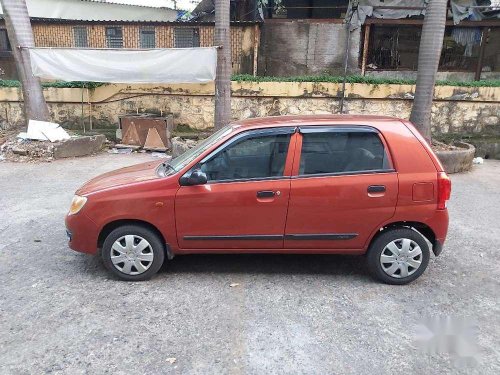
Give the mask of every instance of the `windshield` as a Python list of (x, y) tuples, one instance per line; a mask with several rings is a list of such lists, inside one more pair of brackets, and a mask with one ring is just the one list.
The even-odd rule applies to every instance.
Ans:
[(165, 175), (170, 175), (179, 171), (189, 164), (206, 150), (212, 146), (225, 136), (232, 132), (233, 126), (229, 125), (214, 133), (210, 136), (199, 143), (194, 147), (172, 160), (168, 165), (168, 170), (165, 171)]

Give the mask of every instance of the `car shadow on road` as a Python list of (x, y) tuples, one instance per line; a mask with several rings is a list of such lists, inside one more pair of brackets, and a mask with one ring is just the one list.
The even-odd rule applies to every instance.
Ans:
[(165, 266), (164, 266), (160, 272), (177, 273), (219, 273), (262, 274), (313, 274), (336, 275), (367, 275), (364, 257), (358, 256), (334, 255), (306, 255), (284, 254), (212, 254), (194, 255), (177, 256)]
[[(207, 274), (272, 274), (323, 275), (353, 276), (369, 279), (365, 257), (361, 256), (337, 255), (320, 255), (314, 254), (308, 255), (286, 254), (193, 254), (174, 257), (173, 260), (166, 262), (159, 272), (160, 276), (165, 275), (194, 273)], [(105, 268), (100, 257), (83, 255), (77, 258), (79, 265), (75, 265), (76, 272), (93, 273), (97, 276), (106, 278), (111, 276)]]

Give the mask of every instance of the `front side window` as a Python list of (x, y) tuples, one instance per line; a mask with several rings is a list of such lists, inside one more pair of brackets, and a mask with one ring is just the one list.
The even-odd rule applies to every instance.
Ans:
[(201, 163), (201, 170), (207, 175), (208, 181), (240, 180), (278, 177), (283, 176), (291, 134), (270, 134), (264, 135), (260, 134), (258, 135), (248, 136), (234, 142), (216, 153), (206, 161)]
[(379, 136), (375, 131), (342, 131), (337, 130), (332, 131), (304, 133), (303, 136), (299, 175), (305, 175), (339, 173), (362, 172), (384, 170), (389, 169), (389, 164), (386, 152)]
[(107, 47), (110, 48), (122, 48), (123, 46), (123, 37), (122, 28), (120, 27), (106, 27), (106, 33)]

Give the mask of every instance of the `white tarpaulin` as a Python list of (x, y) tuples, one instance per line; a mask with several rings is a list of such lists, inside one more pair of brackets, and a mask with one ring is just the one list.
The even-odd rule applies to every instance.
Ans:
[(140, 50), (124, 49), (82, 49), (60, 48), (30, 48), (31, 65), (34, 75), (42, 78), (69, 81), (84, 81), (118, 83), (201, 83), (215, 80), (217, 56), (216, 47), (207, 47), (205, 48), (184, 48)]

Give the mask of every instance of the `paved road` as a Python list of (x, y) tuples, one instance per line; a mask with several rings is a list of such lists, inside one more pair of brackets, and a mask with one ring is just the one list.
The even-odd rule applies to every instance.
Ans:
[[(320, 256), (233, 255), (177, 257), (151, 282), (127, 283), (111, 279), (98, 259), (71, 251), (67, 248), (63, 220), (73, 193), (85, 180), (104, 171), (150, 159), (147, 155), (101, 155), (97, 157), (58, 161), (47, 164), (0, 164), (0, 374), (54, 373), (77, 374), (129, 373), (138, 374), (174, 373), (201, 374), (356, 374), (453, 373), (500, 374), (499, 335), (500, 161), (488, 161), (467, 174), (453, 176), (453, 199), (450, 204), (451, 224), (449, 239), (442, 256), (431, 259), (428, 270), (416, 283), (401, 287), (378, 284), (368, 278), (362, 257)], [(421, 354), (413, 342), (418, 325), (426, 315), (456, 315), (475, 320), (478, 325), (478, 365), (460, 370), (448, 354)]]

